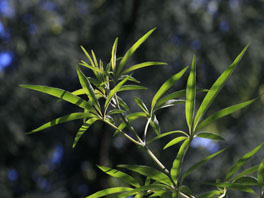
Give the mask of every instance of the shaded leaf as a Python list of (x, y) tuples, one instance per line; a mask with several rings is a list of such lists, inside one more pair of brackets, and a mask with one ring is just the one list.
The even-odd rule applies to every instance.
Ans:
[(254, 100), (250, 100), (246, 102), (245, 102), (235, 105), (225, 108), (219, 111), (208, 117), (198, 125), (196, 130), (198, 131), (200, 129), (208, 125), (214, 121), (228, 115), (245, 107), (254, 102), (257, 99), (252, 99)]
[[(213, 190), (206, 193), (202, 193), (204, 194), (198, 196), (198, 198), (213, 198), (215, 195), (220, 195), (221, 194), (220, 191), (216, 190)], [(220, 196), (216, 196), (218, 197)]]
[(262, 162), (260, 164), (258, 169), (257, 180), (259, 187), (263, 186), (264, 176), (264, 160), (262, 160)]
[(134, 97), (134, 99), (138, 106), (148, 115), (149, 113), (147, 108), (143, 101), (139, 98), (138, 97)]
[(112, 110), (107, 113), (110, 115), (117, 114), (121, 114), (126, 112), (127, 111), (116, 109)]
[(235, 177), (231, 180), (232, 182), (238, 179), (247, 175), (255, 172), (258, 171), (259, 166), (257, 165), (258, 166), (254, 166), (247, 169), (240, 173)]
[(232, 64), (221, 74), (212, 86), (204, 98), (196, 114), (194, 121), (194, 132), (200, 120), (209, 107), (210, 105), (225, 83), (240, 61), (243, 56), (249, 45), (248, 44), (236, 58)]
[(133, 188), (125, 187), (114, 187), (112, 188), (108, 188), (97, 192), (91, 195), (86, 197), (87, 198), (97, 198), (112, 194), (124, 192), (128, 191), (133, 190)]
[(181, 100), (177, 99), (179, 100), (175, 99), (171, 99), (173, 100), (169, 100), (162, 105), (158, 107), (156, 105), (155, 110), (155, 111), (159, 110), (163, 108), (171, 107), (176, 105), (179, 104), (185, 103), (185, 100)]
[(244, 165), (246, 161), (250, 159), (253, 155), (255, 155), (258, 150), (262, 147), (264, 143), (261, 144), (246, 154), (237, 162), (236, 162), (227, 174), (225, 179), (228, 180), (232, 177), (235, 173), (236, 172)]
[(180, 133), (186, 135), (187, 138), (188, 136), (188, 134), (186, 132), (178, 130), (179, 131), (172, 131), (161, 134), (155, 137), (146, 143), (149, 144), (159, 139), (172, 134)]
[(99, 119), (100, 118), (90, 118), (92, 119), (87, 120), (80, 128), (77, 133), (74, 140), (73, 147), (74, 149), (77, 144), (80, 138), (87, 130), (93, 123)]
[(179, 136), (181, 137), (177, 137), (172, 140), (166, 144), (163, 148), (163, 149), (167, 149), (167, 148), (172, 146), (186, 139), (188, 137), (184, 136)]
[(219, 187), (228, 188), (238, 190), (242, 192), (246, 192), (248, 193), (255, 194), (255, 193), (252, 188), (248, 187), (247, 185), (232, 183), (222, 182), (224, 183), (221, 183), (215, 184)]
[(118, 170), (103, 166), (101, 166), (97, 165), (97, 167), (101, 169), (102, 171), (111, 176), (122, 180), (122, 181), (135, 187), (139, 187), (140, 186), (138, 182), (132, 177), (129, 175)]
[(118, 167), (124, 168), (140, 174), (150, 178), (161, 183), (166, 184), (170, 186), (171, 184), (171, 182), (168, 176), (165, 174), (159, 171), (158, 170), (151, 167), (140, 165), (118, 165)]
[(150, 124), (151, 126), (154, 130), (156, 134), (156, 135), (160, 135), (160, 127), (159, 122), (155, 114), (153, 114), (152, 117), (151, 121), (150, 119)]
[(35, 129), (27, 133), (27, 134), (31, 134), (45, 129), (60, 124), (71, 121), (79, 119), (94, 117), (96, 115), (94, 115), (90, 113), (81, 113), (77, 112), (79, 113), (73, 113), (63, 116), (51, 121), (46, 123)]
[(258, 185), (257, 183), (257, 179), (251, 176), (246, 176), (242, 177), (234, 181), (233, 183), (247, 186), (254, 186)]
[(142, 86), (134, 85), (125, 85), (121, 87), (119, 91), (120, 92), (121, 91), (136, 90), (145, 90), (149, 88), (147, 88)]

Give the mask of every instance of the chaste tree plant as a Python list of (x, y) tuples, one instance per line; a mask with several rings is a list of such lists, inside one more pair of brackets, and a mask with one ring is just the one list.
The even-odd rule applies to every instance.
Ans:
[[(250, 193), (255, 197), (263, 198), (264, 164), (264, 160), (258, 164), (239, 173), (240, 168), (262, 147), (264, 142), (246, 154), (235, 163), (226, 174), (225, 178), (209, 184), (215, 186), (215, 190), (196, 195), (193, 194), (190, 186), (185, 185), (185, 178), (209, 160), (215, 157), (227, 149), (225, 148), (214, 153), (203, 159), (192, 166), (183, 173), (182, 166), (184, 158), (189, 149), (191, 143), (195, 138), (199, 137), (217, 140), (223, 140), (222, 136), (209, 132), (204, 132), (200, 130), (214, 121), (241, 109), (253, 103), (256, 99), (251, 100), (227, 107), (207, 117), (204, 116), (206, 112), (225, 83), (237, 66), (247, 49), (248, 44), (229, 67), (219, 76), (210, 89), (204, 89), (200, 90), (196, 89), (196, 62), (194, 56), (191, 65), (187, 82), (186, 89), (176, 91), (166, 95), (167, 90), (180, 80), (183, 75), (188, 71), (188, 66), (172, 76), (161, 86), (152, 99), (151, 105), (149, 109), (139, 97), (133, 98), (142, 111), (131, 113), (128, 106), (118, 94), (122, 91), (145, 89), (146, 88), (135, 84), (127, 84), (128, 82), (139, 83), (132, 75), (134, 71), (145, 67), (166, 65), (166, 63), (160, 62), (144, 62), (129, 67), (125, 67), (127, 62), (132, 55), (152, 33), (155, 28), (148, 32), (133, 44), (123, 57), (117, 58), (116, 54), (118, 39), (117, 37), (112, 47), (111, 60), (105, 67), (102, 61), (97, 59), (93, 51), (89, 54), (83, 47), (81, 47), (90, 62), (81, 61), (80, 65), (92, 70), (94, 77), (87, 77), (77, 65), (76, 70), (81, 84), (81, 88), (72, 92), (52, 87), (37, 85), (20, 85), (23, 87), (51, 95), (80, 107), (83, 111), (69, 114), (49, 122), (29, 132), (31, 134), (65, 122), (72, 121), (78, 119), (83, 119), (83, 123), (76, 135), (73, 144), (73, 149), (83, 134), (96, 122), (103, 122), (114, 128), (114, 135), (121, 135), (143, 150), (153, 161), (155, 167), (140, 165), (132, 165), (126, 164), (118, 165), (116, 169), (110, 167), (98, 166), (102, 171), (111, 176), (121, 180), (128, 185), (125, 187), (114, 187), (105, 189), (97, 192), (86, 198), (97, 198), (115, 194), (115, 197), (121, 198), (132, 197), (138, 198), (149, 197), (176, 198), (180, 197), (189, 198), (199, 197), (200, 198), (227, 197), (230, 189)], [(159, 124), (156, 116), (156, 112), (163, 108), (172, 107), (180, 103), (185, 103), (185, 117), (188, 128), (188, 131), (178, 130), (163, 133), (160, 129)], [(163, 163), (157, 158), (150, 148), (149, 144), (171, 134), (175, 134), (178, 136), (167, 143), (164, 148), (170, 147), (176, 144), (180, 144), (178, 151), (175, 154), (173, 164), (169, 167), (165, 167)], [(140, 118), (144, 118), (146, 122), (144, 130), (139, 132), (133, 127), (132, 122)], [(197, 108), (195, 101), (197, 92), (207, 92), (201, 103)], [(133, 172), (140, 175), (145, 178), (145, 182), (141, 182), (129, 175), (129, 171)], [(148, 132), (153, 132), (154, 138), (149, 139)], [(83, 99), (80, 95), (87, 95), (88, 100)]]

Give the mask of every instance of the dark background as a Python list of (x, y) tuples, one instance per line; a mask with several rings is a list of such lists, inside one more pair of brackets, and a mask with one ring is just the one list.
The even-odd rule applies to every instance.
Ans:
[[(50, 96), (20, 88), (19, 84), (39, 84), (62, 88), (71, 91), (80, 88), (74, 67), (81, 59), (86, 60), (80, 48), (82, 44), (87, 50), (94, 49), (96, 55), (106, 63), (110, 60), (110, 53), (115, 37), (119, 37), (117, 54), (121, 56), (137, 39), (153, 27), (158, 28), (135, 54), (131, 63), (137, 63), (145, 61), (160, 61), (167, 62), (169, 66), (143, 69), (135, 73), (135, 77), (141, 81), (143, 85), (149, 87), (148, 91), (132, 92), (122, 95), (135, 112), (137, 106), (130, 98), (138, 94), (149, 106), (151, 99), (161, 84), (168, 78), (190, 63), (194, 54), (197, 58), (197, 72), (198, 88), (209, 88), (217, 77), (234, 59), (249, 41), (251, 45), (241, 63), (210, 109), (209, 113), (246, 100), (260, 96), (259, 100), (249, 107), (226, 118), (220, 120), (209, 126), (207, 130), (221, 134), (227, 141), (221, 143), (201, 140), (193, 144), (192, 148), (186, 157), (185, 167), (189, 167), (203, 157), (229, 144), (230, 150), (202, 167), (186, 180), (197, 194), (210, 188), (199, 183), (225, 177), (224, 176), (238, 158), (264, 140), (263, 122), (264, 114), (263, 110), (264, 76), (264, 0), (164, 0), (160, 1), (148, 0), (49, 0), (0, 0), (0, 146), (0, 198), (38, 198), (47, 197), (61, 198), (84, 197), (102, 188), (118, 185), (118, 181), (114, 180), (103, 174), (96, 168), (96, 164), (105, 165), (113, 167), (117, 164), (143, 164), (152, 165), (151, 161), (136, 147), (119, 136), (112, 138), (113, 130), (99, 123), (90, 128), (80, 141), (76, 148), (72, 149), (73, 139), (82, 122), (76, 121), (54, 127), (33, 135), (25, 135), (25, 133), (54, 118), (79, 110), (75, 106), (61, 102)], [(157, 114), (163, 132), (173, 129), (187, 129), (184, 120), (184, 106), (180, 105)], [(164, 139), (158, 144), (153, 144), (153, 150), (169, 168), (177, 151), (177, 145), (159, 153), (169, 139)], [(262, 149), (257, 156), (244, 167), (259, 163), (264, 156)], [(184, 88), (187, 75), (174, 89)], [(138, 122), (136, 129), (142, 130), (144, 122)], [(197, 105), (201, 100), (202, 93), (198, 98)], [(232, 196), (239, 197), (240, 193)]]

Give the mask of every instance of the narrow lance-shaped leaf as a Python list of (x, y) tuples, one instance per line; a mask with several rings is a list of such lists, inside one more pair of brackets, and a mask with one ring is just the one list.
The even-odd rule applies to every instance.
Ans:
[(242, 192), (246, 192), (248, 193), (255, 194), (254, 190), (251, 188), (247, 186), (242, 184), (241, 186), (241, 184), (231, 183), (223, 182), (225, 183), (218, 183), (217, 185), (218, 187), (227, 188), (238, 190)]
[(91, 66), (84, 61), (80, 61), (82, 62), (78, 64), (85, 67), (86, 67), (90, 69), (95, 73), (97, 72), (98, 73), (103, 73), (103, 71), (96, 67)]
[(27, 133), (28, 134), (34, 133), (51, 127), (56, 125), (71, 121), (79, 119), (87, 118), (92, 117), (94, 117), (94, 115), (90, 113), (83, 113), (77, 112), (79, 113), (72, 113), (58, 118), (46, 123), (39, 127)]
[(264, 176), (264, 161), (263, 159), (259, 166), (258, 171), (257, 178), (258, 186), (261, 188), (263, 186)]
[(142, 86), (134, 85), (125, 85), (121, 87), (119, 91), (119, 92), (123, 91), (136, 90), (146, 90), (147, 88)]
[(228, 148), (225, 148), (221, 150), (208, 156), (204, 159), (196, 163), (191, 167), (187, 170), (185, 172), (183, 175), (181, 181), (182, 179), (182, 183), (186, 177), (193, 171), (198, 168), (211, 159), (215, 157), (227, 149)]
[(80, 128), (77, 133), (74, 140), (73, 147), (74, 149), (77, 144), (80, 138), (87, 130), (94, 122), (98, 120), (98, 118), (92, 118), (88, 120), (80, 127)]
[(66, 101), (76, 105), (82, 108), (89, 109), (89, 110), (92, 108), (90, 104), (84, 100), (77, 96), (76, 96), (69, 92), (65, 90), (51, 87), (38, 85), (20, 85), (20, 86), (25, 88), (30, 89), (44, 93), (51, 95)]
[(165, 150), (166, 149), (184, 140), (188, 138), (185, 136), (179, 136), (181, 137), (177, 137), (173, 139), (165, 145), (163, 149)]
[(188, 134), (186, 132), (178, 130), (179, 131), (172, 131), (164, 133), (161, 134), (155, 137), (146, 143), (149, 144), (159, 139), (169, 135), (178, 133), (183, 134), (187, 137), (188, 137)]
[(113, 97), (120, 89), (124, 83), (128, 80), (130, 76), (127, 76), (127, 77), (117, 84), (110, 92), (106, 100), (105, 105), (105, 113), (107, 109), (109, 105), (109, 104)]
[(124, 192), (133, 190), (133, 188), (125, 187), (114, 187), (112, 188), (108, 188), (97, 192), (91, 195), (86, 197), (87, 198), (98, 198), (106, 196), (112, 194)]
[(255, 101), (257, 99), (252, 99), (254, 100), (251, 100), (238, 104), (225, 108), (215, 113), (208, 117), (199, 124), (196, 129), (197, 131), (202, 128), (208, 125), (214, 121), (228, 115), (233, 113), (234, 112), (239, 110), (249, 105)]
[(181, 165), (185, 154), (190, 144), (190, 140), (189, 138), (185, 140), (182, 144), (174, 161), (173, 160), (173, 165), (171, 169), (171, 176), (175, 183), (179, 182), (178, 181), (178, 179), (180, 172)]
[(88, 52), (87, 52), (83, 46), (81, 46), (81, 48), (89, 60), (93, 68), (94, 66), (95, 68), (95, 65), (91, 57)]
[(128, 60), (132, 55), (138, 48), (152, 33), (156, 28), (153, 28), (140, 38), (126, 53), (122, 59), (117, 69), (117, 72), (115, 76), (118, 78), (122, 71), (124, 66)]
[(145, 62), (138, 64), (134, 65), (123, 71), (121, 75), (124, 74), (128, 73), (141, 68), (152, 66), (156, 66), (160, 65), (159, 66), (163, 65), (167, 65), (167, 63), (159, 62)]
[(79, 79), (81, 85), (86, 92), (87, 95), (92, 104), (93, 104), (98, 112), (101, 113), (100, 106), (97, 98), (94, 92), (94, 90), (89, 81), (79, 68), (80, 67), (76, 66), (76, 69)]
[(251, 167), (243, 171), (237, 175), (233, 178), (232, 179), (231, 181), (233, 182), (234, 181), (245, 176), (247, 176), (247, 175), (258, 171), (259, 166), (257, 165), (252, 167)]
[(159, 122), (155, 114), (154, 115), (153, 113), (152, 118), (150, 121), (150, 125), (153, 129), (155, 131), (156, 135), (160, 135), (160, 127)]
[(138, 97), (134, 97), (134, 99), (138, 106), (148, 115), (149, 113), (147, 108), (143, 101), (139, 98)]
[(192, 65), (190, 73), (188, 78), (186, 92), (186, 99), (185, 110), (186, 120), (189, 130), (190, 135), (192, 132), (192, 126), (194, 110), (195, 103), (196, 87), (196, 69), (195, 60), (195, 56), (194, 56), (192, 61)]
[(154, 96), (152, 102), (151, 106), (152, 112), (154, 108), (160, 97), (171, 87), (180, 79), (188, 68), (188, 66), (186, 67), (178, 73), (174, 75), (170, 78), (162, 85)]
[(113, 45), (112, 50), (111, 57), (111, 61), (112, 71), (115, 71), (116, 65), (116, 55), (118, 40), (118, 38), (116, 38)]
[(224, 140), (224, 138), (223, 138), (219, 135), (213, 133), (207, 132), (201, 132), (197, 134), (196, 137), (207, 138), (207, 139), (218, 140)]
[(138, 187), (140, 186), (138, 182), (132, 177), (129, 175), (118, 170), (103, 166), (96, 165), (102, 170), (102, 171), (111, 176), (119, 179), (126, 183), (127, 183), (133, 186)]
[(261, 144), (246, 154), (237, 162), (236, 162), (227, 174), (225, 180), (229, 180), (235, 173), (236, 172), (244, 165), (246, 161), (250, 159), (253, 155), (255, 155), (258, 150), (262, 147), (264, 143)]
[(150, 178), (161, 183), (162, 183), (166, 184), (170, 186), (171, 184), (171, 182), (168, 176), (165, 174), (159, 171), (158, 170), (151, 167), (140, 165), (118, 165), (118, 167), (127, 169), (133, 171)]
[(93, 50), (91, 50), (92, 55), (93, 57), (94, 63), (97, 68), (99, 68), (97, 60), (95, 54)]
[(206, 95), (201, 104), (196, 114), (194, 121), (194, 130), (202, 117), (209, 107), (210, 105), (225, 83), (240, 61), (243, 56), (249, 45), (247, 45), (243, 50), (237, 57), (234, 61), (218, 78), (212, 86)]

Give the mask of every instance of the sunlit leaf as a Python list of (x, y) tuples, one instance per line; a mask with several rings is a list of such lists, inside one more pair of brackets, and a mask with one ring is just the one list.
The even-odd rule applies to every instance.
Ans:
[(108, 188), (97, 192), (91, 195), (86, 197), (87, 198), (98, 198), (108, 195), (118, 193), (125, 192), (133, 190), (133, 188), (125, 187), (114, 187), (112, 188)]
[(140, 174), (150, 178), (161, 183), (166, 184), (170, 186), (171, 184), (171, 182), (168, 176), (160, 171), (151, 167), (140, 165), (118, 165), (118, 167), (124, 168)]
[(81, 48), (89, 60), (93, 68), (94, 67), (95, 69), (95, 65), (91, 57), (88, 52), (87, 52), (83, 46), (81, 46)]
[(185, 100), (182, 100), (178, 99), (180, 100), (174, 99), (170, 99), (172, 100), (169, 100), (160, 106), (158, 108), (156, 105), (155, 110), (155, 111), (165, 108), (175, 106), (175, 105), (185, 103)]
[(184, 193), (184, 194), (189, 196), (190, 197), (194, 196), (193, 195), (192, 191), (191, 190), (188, 186), (184, 185), (181, 185), (179, 188), (180, 192)]
[(214, 121), (218, 119), (233, 113), (234, 112), (239, 110), (247, 106), (255, 101), (257, 99), (252, 99), (254, 100), (250, 100), (246, 102), (245, 102), (235, 105), (225, 108), (215, 113), (208, 117), (199, 124), (196, 129), (197, 131), (202, 128), (208, 125)]
[(148, 115), (149, 113), (147, 108), (143, 101), (139, 98), (138, 97), (134, 97), (134, 99), (138, 106)]
[(44, 93), (51, 95), (66, 101), (76, 105), (82, 108), (88, 109), (88, 110), (92, 109), (92, 107), (89, 103), (77, 96), (76, 96), (69, 92), (62, 89), (45, 86), (37, 85), (20, 85), (20, 86), (25, 88), (30, 89)]
[(223, 138), (219, 135), (213, 133), (207, 132), (200, 132), (195, 136), (197, 137), (210, 139), (215, 140), (224, 140), (224, 138)]
[(122, 180), (124, 182), (133, 186), (138, 187), (140, 186), (138, 182), (132, 177), (129, 175), (118, 170), (103, 166), (96, 165), (102, 170), (102, 171), (111, 176)]
[(80, 83), (82, 87), (85, 91), (91, 103), (92, 104), (93, 104), (98, 112), (101, 112), (100, 107), (100, 105), (96, 96), (94, 92), (94, 90), (89, 81), (79, 68), (80, 67), (76, 66), (76, 70), (80, 81)]
[(163, 149), (167, 149), (167, 148), (172, 146), (186, 139), (188, 137), (184, 136), (179, 136), (181, 137), (177, 137), (172, 140), (166, 144), (163, 148)]
[(121, 87), (119, 91), (120, 92), (121, 91), (136, 90), (146, 90), (147, 88), (142, 86), (134, 85), (125, 85)]
[(115, 94), (119, 91), (122, 86), (129, 78), (129, 76), (127, 77), (117, 84), (110, 92), (106, 100), (105, 105), (105, 111), (106, 111), (108, 107), (110, 102)]
[(253, 155), (255, 155), (258, 150), (262, 147), (264, 143), (261, 144), (246, 154), (237, 162), (236, 162), (227, 174), (225, 179), (228, 180), (232, 177), (235, 173), (236, 172), (244, 165), (246, 161), (250, 159)]
[(95, 73), (98, 72), (96, 73), (101, 73), (105, 72), (96, 67), (94, 67), (90, 65), (83, 61), (80, 61), (82, 62), (78, 64), (85, 67), (86, 67), (90, 69)]
[(99, 68), (98, 64), (97, 59), (93, 50), (91, 50), (91, 52), (92, 54), (95, 67)]
[(194, 131), (197, 126), (200, 120), (209, 107), (212, 102), (223, 86), (227, 80), (238, 64), (243, 56), (249, 45), (247, 45), (243, 50), (236, 58), (232, 64), (221, 74), (212, 86), (204, 98), (196, 114), (194, 121)]
[(186, 177), (193, 171), (198, 168), (211, 159), (215, 157), (227, 149), (225, 148), (221, 150), (208, 156), (202, 160), (196, 163), (187, 170), (184, 173), (181, 180), (183, 181), (185, 178)]
[(193, 118), (194, 114), (195, 99), (196, 91), (196, 69), (195, 56), (194, 56), (192, 61), (192, 65), (190, 73), (188, 78), (186, 92), (186, 97), (185, 110), (186, 120), (189, 130), (190, 135), (192, 131)]
[(190, 140), (189, 138), (185, 140), (182, 144), (175, 159), (174, 159), (172, 168), (171, 169), (171, 176), (175, 183), (179, 182), (178, 181), (178, 179), (180, 172), (181, 166), (183, 159), (184, 156), (190, 144)]
[[(208, 192), (201, 194), (203, 195), (199, 195), (198, 198), (211, 198), (215, 197), (215, 195), (220, 195), (221, 194), (220, 191), (216, 190), (213, 190)], [(218, 197), (220, 196), (216, 196)]]
[(167, 63), (159, 62), (146, 62), (142, 63), (134, 65), (123, 71), (121, 75), (124, 74), (125, 74), (138, 69), (151, 66), (155, 66), (160, 65), (158, 66), (163, 65), (167, 65)]
[(77, 112), (79, 113), (73, 113), (63, 116), (51, 121), (46, 123), (39, 127), (27, 133), (28, 134), (34, 133), (51, 127), (56, 125), (71, 121), (79, 119), (88, 118), (90, 118), (96, 116), (90, 113), (83, 113)]
[(167, 136), (173, 134), (178, 134), (176, 133), (184, 134), (187, 138), (188, 136), (188, 134), (186, 132), (178, 130), (179, 131), (172, 131), (161, 134), (155, 137), (154, 138), (147, 142), (147, 144), (149, 144), (159, 139)]
[(242, 192), (246, 192), (248, 193), (255, 194), (254, 190), (246, 185), (241, 184), (231, 183), (224, 182), (222, 183), (218, 183), (217, 186), (220, 187), (233, 189), (238, 190)]
[(151, 121), (150, 119), (150, 124), (151, 126), (154, 130), (156, 134), (156, 135), (160, 135), (160, 127), (159, 122), (155, 114), (153, 114), (152, 117)]
[(112, 110), (107, 113), (110, 115), (117, 114), (121, 114), (126, 112), (127, 111), (116, 109)]
[(162, 85), (154, 96), (152, 101), (151, 108), (153, 110), (160, 97), (162, 97), (163, 94), (179, 80), (188, 68), (188, 66), (186, 67), (178, 73), (174, 75), (170, 78)]
[(98, 120), (98, 118), (92, 118), (90, 119), (89, 119), (81, 126), (76, 135), (74, 140), (73, 147), (74, 149), (77, 144), (80, 138), (87, 130), (94, 122)]
[(153, 28), (144, 35), (134, 44), (133, 45), (125, 54), (120, 63), (117, 69), (117, 71), (116, 76), (118, 77), (121, 73), (125, 65), (128, 60), (138, 48), (141, 44), (143, 44), (145, 40), (149, 37), (156, 28)]
[(263, 186), (264, 176), (264, 160), (262, 160), (262, 162), (260, 164), (258, 169), (257, 180), (259, 187)]
[(111, 57), (111, 61), (112, 71), (115, 71), (116, 65), (116, 53), (118, 41), (118, 38), (116, 38), (113, 45), (112, 50)]

